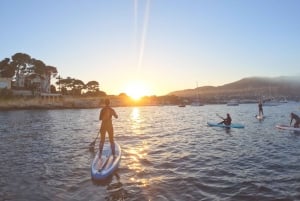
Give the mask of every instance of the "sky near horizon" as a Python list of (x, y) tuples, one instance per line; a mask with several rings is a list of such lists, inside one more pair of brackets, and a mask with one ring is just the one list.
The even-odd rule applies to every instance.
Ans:
[[(164, 95), (173, 91), (209, 85), (218, 86), (239, 80), (246, 77), (260, 76), (269, 77), (300, 75), (300, 1), (295, 0), (163, 0), (27, 0), (2, 0), (0, 13), (1, 33), (0, 59), (9, 58), (14, 54), (20, 52), (28, 54), (32, 57), (41, 60), (47, 65), (55, 66), (62, 77), (70, 77), (79, 79), (86, 83), (94, 80), (99, 82), (101, 90), (109, 94), (129, 93), (128, 88), (131, 83), (131, 89), (143, 91), (144, 95)], [(145, 86), (139, 90), (138, 85)]]

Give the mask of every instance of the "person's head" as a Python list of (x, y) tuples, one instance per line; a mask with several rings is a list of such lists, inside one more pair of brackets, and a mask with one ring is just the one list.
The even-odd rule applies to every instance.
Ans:
[(104, 101), (106, 106), (110, 105), (110, 100), (109, 99), (105, 99), (105, 101)]
[(230, 117), (230, 115), (231, 114), (227, 113), (227, 117)]
[(292, 111), (290, 115), (292, 117), (295, 115)]

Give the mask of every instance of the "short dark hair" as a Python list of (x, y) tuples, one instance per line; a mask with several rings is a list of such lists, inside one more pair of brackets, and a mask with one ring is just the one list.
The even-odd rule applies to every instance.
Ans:
[(109, 99), (105, 99), (104, 103), (105, 101), (105, 105), (110, 105), (110, 100)]

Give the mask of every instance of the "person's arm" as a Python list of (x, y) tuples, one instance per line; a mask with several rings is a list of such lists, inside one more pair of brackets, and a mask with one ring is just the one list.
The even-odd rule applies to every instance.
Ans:
[(113, 113), (113, 116), (116, 118), (118, 118), (118, 116), (114, 109), (112, 109)]
[(293, 119), (293, 118), (291, 116), (290, 127)]
[(226, 119), (225, 118), (221, 118), (224, 120), (218, 123), (219, 124), (225, 123)]

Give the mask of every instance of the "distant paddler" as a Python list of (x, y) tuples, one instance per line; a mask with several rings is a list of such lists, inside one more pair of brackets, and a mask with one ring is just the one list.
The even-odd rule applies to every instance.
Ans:
[(299, 128), (300, 126), (300, 120), (299, 116), (292, 112), (290, 115), (291, 118), (290, 125), (291, 126), (293, 120), (295, 120), (294, 126), (295, 128)]
[(258, 104), (259, 111), (258, 116), (260, 116), (264, 115), (263, 112), (263, 107), (262, 100), (260, 100)]
[(227, 113), (227, 117), (225, 118), (224, 118), (219, 115), (218, 116), (224, 120), (220, 122), (217, 124), (223, 124), (227, 126), (230, 126), (232, 121), (231, 117), (229, 113)]

